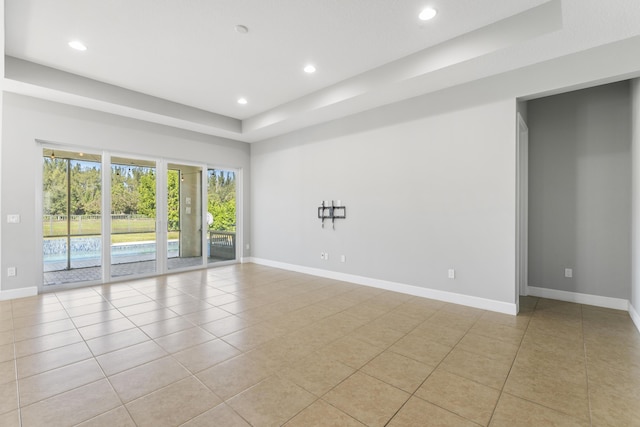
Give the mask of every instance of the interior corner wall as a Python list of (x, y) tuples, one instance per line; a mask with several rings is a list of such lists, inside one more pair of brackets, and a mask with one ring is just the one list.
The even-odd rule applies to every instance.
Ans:
[[(631, 102), (629, 81), (616, 83), (533, 100), (528, 103), (529, 151), (529, 240), (528, 285), (537, 287), (626, 300), (630, 298), (631, 269), (631, 184), (632, 180), (631, 147)], [(565, 268), (573, 268), (573, 278), (565, 278)]]
[(630, 302), (632, 307), (632, 315), (635, 313), (634, 319), (639, 330), (640, 328), (640, 294), (640, 78), (631, 81), (632, 109), (632, 161), (633, 165), (632, 200), (633, 205), (632, 212), (632, 271), (631, 294)]
[[(247, 214), (250, 209), (249, 189), (250, 181), (250, 149), (249, 144), (177, 129), (132, 119), (9, 93), (4, 93), (2, 114), (1, 175), (2, 204), (0, 218), (6, 218), (6, 214), (19, 214), (22, 221), (18, 224), (8, 224), (4, 221), (0, 222), (2, 257), (0, 271), (4, 273), (10, 265), (17, 268), (17, 277), (3, 277), (1, 292), (37, 287), (42, 281), (34, 267), (37, 251), (43, 249), (36, 235), (36, 225), (41, 213), (36, 211), (36, 171), (41, 166), (38, 139), (98, 151), (107, 150), (146, 157), (207, 164), (241, 169), (243, 177), (242, 193), (244, 210)], [(245, 214), (243, 220), (243, 239), (248, 242), (250, 238), (249, 215)]]
[[(458, 108), (442, 108), (441, 104), (453, 104), (449, 93), (442, 93), (443, 100), (427, 97), (386, 107), (378, 112), (369, 112), (251, 145), (253, 229), (252, 257), (292, 265), (515, 304), (515, 135), (516, 107), (514, 99), (465, 104), (469, 97), (457, 97)], [(323, 200), (339, 200), (346, 208), (346, 219), (335, 219), (335, 231), (330, 220), (322, 227), (316, 210)], [(456, 279), (448, 279), (448, 269), (455, 269)], [(329, 254), (329, 260), (321, 260), (321, 251)], [(424, 112), (421, 118), (414, 118), (419, 110)]]

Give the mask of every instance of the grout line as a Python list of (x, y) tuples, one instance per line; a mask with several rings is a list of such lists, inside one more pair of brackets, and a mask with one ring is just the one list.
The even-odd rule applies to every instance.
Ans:
[(489, 425), (493, 419), (495, 412), (503, 394), (505, 393), (504, 389), (518, 357), (522, 348), (522, 344), (530, 326), (533, 314), (537, 307), (539, 301), (538, 297), (529, 317), (529, 320), (522, 336), (515, 355), (512, 361), (511, 365), (500, 390), (500, 393), (490, 417), (488, 424)]

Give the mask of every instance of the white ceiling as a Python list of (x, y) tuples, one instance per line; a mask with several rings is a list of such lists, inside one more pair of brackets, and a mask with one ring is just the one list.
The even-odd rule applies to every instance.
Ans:
[[(453, 66), (463, 67), (471, 59), (482, 66), (483, 76), (492, 75), (640, 34), (640, 2), (636, 0), (563, 0), (557, 11), (559, 25), (552, 25), (552, 8), (517, 22), (513, 16), (544, 4), (561, 3), (557, 0), (470, 0), (62, 0), (5, 0), (5, 54), (10, 56), (147, 95), (239, 120), (238, 131), (209, 124), (193, 129), (249, 142), (369, 108), (457, 83), (440, 81), (438, 88), (427, 82), (431, 72)], [(393, 90), (393, 84), (421, 77), (421, 84), (405, 95)], [(421, 22), (416, 15), (428, 4), (440, 12), (433, 21)], [(89, 46), (86, 52), (73, 51), (66, 44), (76, 38)], [(319, 70), (311, 76), (301, 70), (309, 62)], [(239, 34), (233, 29), (238, 23), (249, 27), (248, 34)], [(238, 105), (236, 99), (242, 96), (248, 99), (248, 105)], [(274, 130), (259, 132), (272, 126)]]

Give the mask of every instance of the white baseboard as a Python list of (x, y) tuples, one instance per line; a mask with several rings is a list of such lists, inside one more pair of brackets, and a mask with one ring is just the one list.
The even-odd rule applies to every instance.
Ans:
[(640, 316), (636, 310), (631, 303), (629, 303), (628, 310), (631, 318), (639, 332), (640, 332)]
[(517, 315), (517, 305), (478, 297), (477, 297), (432, 289), (360, 276), (344, 273), (302, 266), (274, 261), (254, 257), (244, 258), (243, 262), (248, 262), (321, 277), (348, 282), (361, 285), (432, 299), (492, 311), (513, 315)]
[(571, 292), (545, 288), (532, 286), (528, 286), (527, 291), (528, 295), (538, 297), (582, 304), (627, 311), (629, 307), (629, 301), (625, 299), (607, 297), (594, 295)]
[(38, 294), (38, 287), (29, 287), (25, 288), (10, 290), (4, 290), (0, 291), (0, 300), (8, 300), (27, 297), (34, 296)]

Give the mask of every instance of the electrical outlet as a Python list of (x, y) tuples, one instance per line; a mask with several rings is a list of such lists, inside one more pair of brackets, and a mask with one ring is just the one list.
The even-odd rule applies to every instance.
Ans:
[(448, 278), (451, 279), (455, 279), (455, 270), (453, 269), (449, 269), (448, 272)]
[(341, 262), (344, 263), (346, 262), (346, 257), (345, 255), (341, 255)]
[(325, 260), (329, 260), (329, 253), (325, 253)]
[(565, 268), (565, 278), (572, 278), (573, 276), (573, 270), (570, 268)]
[(20, 215), (18, 214), (11, 214), (7, 215), (7, 223), (20, 223)]
[(15, 277), (17, 275), (16, 268), (17, 267), (9, 267), (7, 270), (7, 276), (10, 277)]

